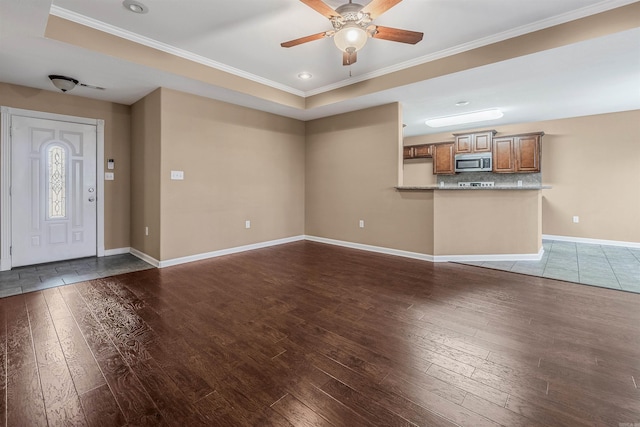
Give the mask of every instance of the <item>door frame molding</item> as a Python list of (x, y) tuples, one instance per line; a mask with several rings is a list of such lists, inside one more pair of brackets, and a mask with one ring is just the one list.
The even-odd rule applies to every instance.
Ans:
[(10, 195), (11, 177), (11, 119), (13, 115), (26, 117), (84, 124), (96, 126), (96, 158), (97, 202), (97, 221), (96, 226), (97, 236), (97, 257), (105, 256), (104, 238), (104, 120), (51, 113), (0, 106), (0, 126), (1, 130), (0, 139), (0, 271), (12, 270), (12, 262), (10, 250), (12, 240), (11, 235), (11, 199)]

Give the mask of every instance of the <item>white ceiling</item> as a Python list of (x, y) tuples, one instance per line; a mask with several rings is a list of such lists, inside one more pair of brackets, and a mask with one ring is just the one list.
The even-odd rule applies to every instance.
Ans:
[[(494, 127), (504, 124), (640, 109), (640, 29), (635, 29), (356, 98), (312, 109), (296, 109), (83, 49), (43, 37), (49, 13), (179, 54), (301, 96), (308, 96), (445, 56), (631, 3), (635, 0), (405, 0), (376, 19), (375, 24), (424, 32), (424, 41), (412, 46), (372, 38), (358, 55), (358, 62), (351, 67), (342, 66), (340, 53), (329, 38), (286, 49), (280, 47), (280, 42), (332, 29), (328, 20), (298, 0), (143, 0), (150, 12), (142, 15), (127, 12), (120, 0), (54, 0), (52, 8), (51, 0), (0, 0), (0, 81), (48, 90), (56, 90), (45, 76), (52, 73), (72, 76), (86, 83), (106, 87), (106, 92), (77, 87), (72, 91), (74, 95), (131, 104), (159, 86), (180, 90), (305, 120), (316, 118), (395, 101), (403, 103), (405, 136), (459, 130), (464, 127), (432, 129), (423, 124), (427, 118), (497, 107), (502, 108), (506, 116), (489, 124)], [(296, 77), (302, 71), (310, 72), (314, 78), (305, 82)], [(340, 6), (343, 0), (325, 0), (332, 7)], [(455, 103), (462, 100), (470, 101), (466, 107), (455, 107)]]

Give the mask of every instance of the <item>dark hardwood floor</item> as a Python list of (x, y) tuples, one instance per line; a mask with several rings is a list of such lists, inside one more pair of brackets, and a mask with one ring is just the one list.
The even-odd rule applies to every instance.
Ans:
[(158, 270), (148, 270), (0, 299), (0, 426), (84, 425), (95, 426), (151, 425), (182, 426), (375, 426), (604, 426), (627, 427), (640, 424), (640, 295), (464, 265), (431, 263), (306, 242), (300, 242)]

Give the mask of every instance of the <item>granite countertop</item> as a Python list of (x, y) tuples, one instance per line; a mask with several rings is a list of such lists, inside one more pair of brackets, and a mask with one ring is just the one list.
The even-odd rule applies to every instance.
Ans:
[(491, 187), (478, 187), (476, 186), (470, 187), (446, 186), (442, 187), (438, 185), (432, 185), (430, 186), (397, 186), (395, 187), (397, 191), (417, 191), (440, 190), (515, 190), (519, 191), (551, 189), (552, 187), (548, 185), (535, 185), (521, 186), (503, 185)]

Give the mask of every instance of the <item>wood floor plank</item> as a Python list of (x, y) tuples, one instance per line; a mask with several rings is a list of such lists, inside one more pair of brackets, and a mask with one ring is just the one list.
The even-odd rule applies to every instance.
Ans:
[(24, 425), (35, 426), (46, 426), (47, 422), (43, 393), (40, 382), (28, 315), (24, 295), (18, 295), (9, 299), (3, 304), (6, 314), (7, 341), (6, 346), (7, 350), (6, 365), (6, 422), (8, 426)]
[(53, 425), (87, 425), (80, 401), (59, 342), (56, 338), (43, 342), (39, 342), (35, 344), (37, 362), (48, 422)]
[(287, 394), (273, 405), (273, 410), (280, 414), (290, 422), (293, 426), (310, 427), (315, 427), (332, 426), (332, 424), (291, 395)]
[(6, 369), (7, 365), (7, 326), (6, 311), (4, 307), (6, 299), (0, 299), (0, 427), (6, 427), (7, 409), (7, 373)]
[(107, 384), (105, 384), (86, 392), (80, 396), (81, 403), (85, 414), (88, 425), (92, 427), (103, 427), (122, 426), (126, 424), (126, 420)]
[(388, 387), (396, 393), (405, 398), (412, 401), (425, 408), (433, 411), (449, 420), (460, 425), (495, 427), (499, 426), (499, 424), (472, 411), (468, 410), (459, 404), (455, 403), (432, 392), (418, 384), (409, 382), (405, 379), (397, 377), (391, 374), (384, 380), (382, 384)]
[(505, 408), (504, 405), (497, 405), (473, 394), (470, 393), (466, 395), (462, 405), (466, 408), (498, 423), (504, 426), (513, 427), (542, 427), (546, 425)]

